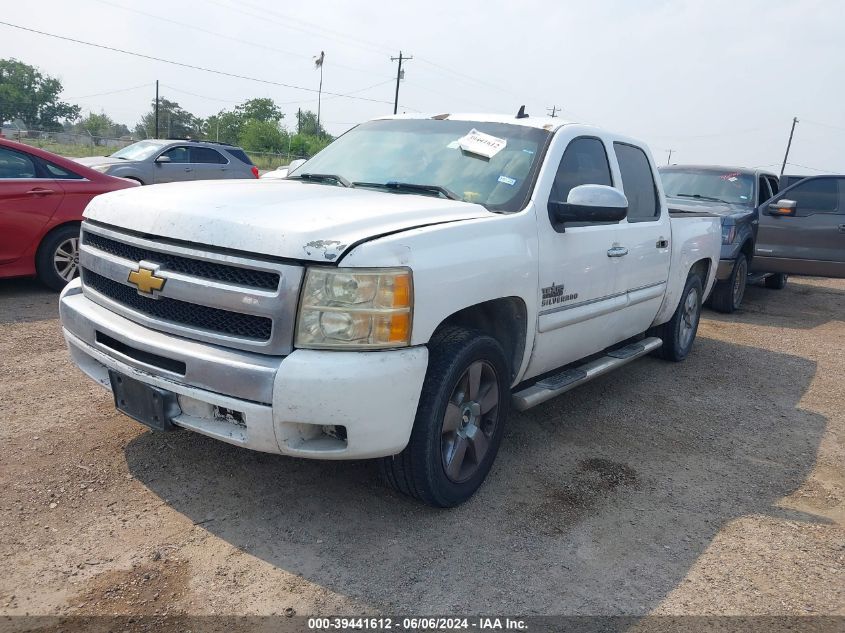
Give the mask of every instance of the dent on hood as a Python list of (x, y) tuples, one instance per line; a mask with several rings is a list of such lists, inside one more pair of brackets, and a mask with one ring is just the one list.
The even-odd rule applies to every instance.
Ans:
[(343, 252), (347, 245), (337, 240), (317, 240), (306, 243), (303, 247), (304, 252), (310, 257), (322, 250), (322, 257), (329, 261), (333, 261), (339, 257)]

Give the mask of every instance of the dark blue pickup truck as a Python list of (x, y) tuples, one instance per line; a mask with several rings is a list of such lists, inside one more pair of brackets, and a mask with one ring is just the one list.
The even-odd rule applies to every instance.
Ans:
[(758, 207), (778, 193), (778, 177), (772, 173), (753, 169), (711, 166), (674, 165), (659, 168), (669, 209), (674, 212), (707, 212), (721, 216), (722, 246), (716, 284), (709, 298), (710, 306), (719, 311), (729, 313), (737, 309), (741, 304), (747, 283), (763, 281), (768, 288), (781, 289), (786, 285), (786, 273), (749, 272), (755, 252), (759, 214)]

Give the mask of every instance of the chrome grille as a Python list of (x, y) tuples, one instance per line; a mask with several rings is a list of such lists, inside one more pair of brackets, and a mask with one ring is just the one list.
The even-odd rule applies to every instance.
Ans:
[[(86, 221), (83, 225), (80, 252), (83, 291), (88, 298), (125, 317), (150, 328), (227, 347), (283, 356), (291, 351), (298, 294), (303, 274), (302, 266), (223, 253), (207, 248), (168, 243), (154, 237), (139, 237), (116, 228)], [(129, 274), (141, 267), (153, 270), (156, 277), (166, 280), (160, 290), (151, 295), (139, 292), (137, 287), (129, 281)]]
[(273, 290), (277, 289), (280, 279), (279, 274), (177, 256), (135, 246), (107, 238), (85, 230), (83, 234), (83, 243), (88, 244), (101, 251), (127, 259), (140, 262), (146, 260), (162, 264), (167, 269), (192, 275), (242, 286)]
[(234, 336), (266, 341), (271, 337), (272, 322), (269, 318), (243, 314), (189, 303), (169, 298), (154, 299), (143, 296), (129, 286), (120, 283), (83, 268), (82, 273), (83, 283), (105, 296), (143, 314), (174, 323)]

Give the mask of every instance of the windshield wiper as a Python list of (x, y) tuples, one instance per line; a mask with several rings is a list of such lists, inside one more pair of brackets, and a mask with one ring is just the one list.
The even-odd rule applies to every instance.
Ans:
[(731, 204), (726, 201), (719, 198), (697, 194), (676, 193), (678, 194), (674, 194), (674, 197), (681, 197), (697, 199), (719, 202), (727, 204)]
[(304, 173), (290, 177), (290, 179), (300, 179), (312, 182), (321, 182), (332, 181), (346, 188), (354, 187), (355, 185), (342, 176), (338, 175), (330, 174)]
[(391, 181), (384, 183), (358, 182), (353, 183), (354, 186), (363, 187), (368, 187), (384, 189), (395, 191), (404, 191), (418, 193), (436, 194), (452, 200), (462, 201), (463, 199), (455, 193), (444, 187), (437, 185), (431, 185)]

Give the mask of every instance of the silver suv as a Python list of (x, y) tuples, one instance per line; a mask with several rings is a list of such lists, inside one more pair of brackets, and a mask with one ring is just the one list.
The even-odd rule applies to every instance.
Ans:
[(217, 179), (258, 178), (259, 172), (243, 150), (231, 145), (207, 141), (197, 141), (150, 139), (134, 143), (115, 152), (109, 156), (78, 158), (73, 160), (108, 175), (136, 180), (143, 185), (183, 181)]

